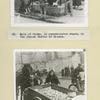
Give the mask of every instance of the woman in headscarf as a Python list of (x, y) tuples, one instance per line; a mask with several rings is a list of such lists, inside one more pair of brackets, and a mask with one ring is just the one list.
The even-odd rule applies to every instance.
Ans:
[(48, 74), (46, 79), (45, 82), (46, 83), (55, 84), (56, 85), (60, 84), (59, 80), (54, 71), (52, 69)]

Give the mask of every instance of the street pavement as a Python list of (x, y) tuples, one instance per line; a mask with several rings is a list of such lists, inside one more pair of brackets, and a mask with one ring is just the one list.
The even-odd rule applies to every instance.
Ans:
[[(56, 22), (55, 23), (59, 22), (57, 23), (71, 24), (75, 24), (80, 23), (80, 24), (84, 22), (85, 21), (85, 17), (84, 12), (85, 12), (83, 8), (83, 10), (74, 9), (73, 12), (73, 16), (70, 16), (70, 14), (58, 17), (56, 17), (49, 19), (44, 20), (36, 18), (32, 17), (34, 18), (21, 17), (23, 16), (18, 15), (14, 17), (14, 23), (19, 24), (26, 24), (24, 23), (28, 24), (26, 23), (31, 24), (35, 24), (42, 23), (40, 24), (50, 23), (48, 24)], [(82, 4), (81, 8), (85, 7), (83, 5)]]

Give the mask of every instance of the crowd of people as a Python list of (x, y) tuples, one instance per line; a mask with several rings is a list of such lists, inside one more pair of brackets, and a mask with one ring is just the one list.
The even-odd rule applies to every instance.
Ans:
[(62, 69), (61, 72), (62, 77), (70, 77), (71, 73), (71, 71), (69, 67), (66, 67)]
[[(68, 11), (71, 13), (72, 13), (72, 9), (80, 9), (78, 8), (82, 5), (82, 1), (84, 0), (20, 0), (20, 6), (18, 12), (22, 14), (22, 13), (25, 14), (32, 12), (31, 11), (31, 9), (35, 1), (37, 4), (40, 4), (40, 12), (42, 15), (46, 15), (46, 7), (48, 6), (52, 6), (63, 5), (61, 4), (65, 3), (65, 12)], [(17, 2), (17, 0), (14, 2), (16, 2), (15, 5)]]
[[(31, 86), (37, 86), (43, 84), (56, 84), (56, 85), (60, 84), (60, 82), (58, 78), (53, 70), (51, 70), (48, 72), (44, 71), (44, 74), (39, 71), (40, 70), (34, 71), (30, 65), (29, 64), (25, 64), (23, 68), (22, 67), (22, 71), (21, 74), (17, 77), (16, 78), (16, 83), (17, 85), (15, 86), (19, 86), (20, 84), (22, 91), (26, 90), (24, 89)], [(43, 79), (43, 75), (47, 76), (46, 77), (45, 80)]]
[[(23, 68), (22, 69), (21, 74), (17, 77), (16, 78), (16, 87), (17, 89), (19, 85), (21, 88), (22, 93), (26, 88), (36, 86), (47, 84), (53, 84), (57, 85), (61, 84), (59, 79), (54, 71), (55, 70), (51, 70), (48, 72), (44, 71), (45, 78), (43, 80), (43, 74), (41, 74), (39, 70), (35, 71), (33, 71), (32, 66), (31, 68), (30, 64), (25, 64)], [(82, 65), (80, 63), (77, 68), (71, 67), (71, 71), (70, 72), (69, 67), (65, 67), (65, 68), (61, 70), (62, 76), (63, 78), (63, 76), (66, 77), (70, 77), (72, 82), (73, 83), (77, 83), (77, 79), (81, 82), (80, 85), (81, 83), (83, 87), (84, 83), (84, 79), (85, 81), (84, 76), (84, 68), (80, 66)]]

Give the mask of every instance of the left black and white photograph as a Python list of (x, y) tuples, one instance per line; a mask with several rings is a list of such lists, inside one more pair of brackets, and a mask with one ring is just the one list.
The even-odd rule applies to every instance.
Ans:
[(52, 26), (57, 27), (55, 26), (66, 27), (88, 27), (88, 0), (11, 0), (11, 22), (12, 26), (23, 26), (21, 27), (28, 26)]
[(15, 49), (13, 53), (14, 59), (13, 65), (14, 69), (14, 100), (87, 100), (87, 85), (86, 60), (86, 50), (84, 49), (22, 49)]

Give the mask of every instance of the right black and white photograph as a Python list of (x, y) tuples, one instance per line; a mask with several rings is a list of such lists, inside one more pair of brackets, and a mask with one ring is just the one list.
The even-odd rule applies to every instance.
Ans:
[(34, 50), (36, 49), (28, 50), (30, 49), (24, 50), (15, 50), (14, 53), (14, 100), (87, 100), (87, 79), (86, 68), (86, 50), (84, 49), (62, 49), (64, 50), (58, 49), (40, 49)]

